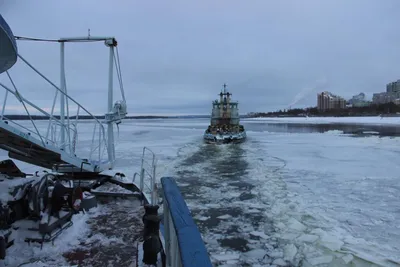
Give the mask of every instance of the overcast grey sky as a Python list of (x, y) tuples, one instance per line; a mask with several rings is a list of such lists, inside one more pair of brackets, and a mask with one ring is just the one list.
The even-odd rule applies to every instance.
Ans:
[[(211, 107), (211, 101), (216, 99), (222, 84), (226, 82), (235, 100), (239, 100), (241, 113), (283, 109), (296, 102), (295, 107), (316, 105), (316, 91), (327, 90), (347, 98), (364, 91), (370, 98), (373, 92), (385, 91), (385, 84), (400, 77), (400, 35), (398, 31), (400, 0), (319, 0), (254, 1), (221, 0), (183, 1), (84, 0), (55, 1), (51, 0), (0, 0), (0, 12), (8, 22), (15, 35), (49, 38), (87, 35), (87, 29), (91, 28), (91, 35), (111, 35), (117, 37), (129, 114), (209, 114)], [(108, 52), (103, 44), (91, 45), (75, 44), (67, 47), (67, 82), (70, 93), (96, 113), (103, 113), (106, 106)], [(19, 52), (53, 80), (59, 82), (59, 48), (57, 44), (19, 43)], [(19, 63), (10, 71), (24, 95), (39, 101), (45, 106), (51, 107), (50, 90), (47, 85)]]

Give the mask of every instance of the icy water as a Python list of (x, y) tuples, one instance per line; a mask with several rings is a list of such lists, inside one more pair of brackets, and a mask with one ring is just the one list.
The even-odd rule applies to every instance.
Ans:
[[(198, 225), (215, 266), (400, 266), (400, 205), (398, 199), (400, 192), (399, 180), (400, 128), (393, 126), (373, 126), (330, 124), (313, 125), (276, 123), (261, 121), (242, 121), (248, 133), (248, 141), (237, 145), (205, 145), (202, 140), (202, 134), (209, 121), (205, 119), (171, 119), (167, 120), (128, 120), (121, 124), (116, 149), (118, 163), (117, 168), (129, 177), (139, 170), (141, 152), (144, 145), (150, 147), (158, 156), (157, 176), (172, 176), (176, 179)], [(90, 146), (91, 130), (89, 123), (80, 128), (79, 141)], [(87, 152), (89, 148), (82, 146), (77, 153)]]
[(400, 251), (400, 228), (398, 222), (400, 218), (400, 205), (397, 198), (400, 193), (398, 184), (399, 128), (391, 126), (329, 125), (275, 124), (263, 122), (243, 121), (248, 133), (248, 139), (244, 144), (215, 146), (203, 144), (201, 136), (209, 120), (153, 120), (132, 122), (132, 136), (143, 144), (147, 141), (159, 156), (161, 165), (158, 173), (175, 177), (200, 229), (215, 266), (346, 266), (368, 266), (369, 261), (386, 266), (398, 266)]

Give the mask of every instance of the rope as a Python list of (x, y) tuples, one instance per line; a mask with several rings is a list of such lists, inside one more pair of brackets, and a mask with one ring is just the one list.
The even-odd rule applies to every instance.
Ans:
[(125, 95), (124, 93), (123, 82), (121, 69), (120, 64), (118, 49), (118, 47), (116, 47), (116, 52), (117, 56), (115, 57), (114, 55), (114, 61), (116, 68), (117, 75), (121, 92), (122, 97), (124, 102), (126, 103)]
[(118, 50), (118, 46), (117, 45), (116, 50), (118, 65), (119, 73), (121, 82), (120, 86), (121, 86), (122, 91), (122, 95), (124, 102), (125, 100), (125, 95), (124, 93), (123, 82), (121, 68), (120, 59)]
[(16, 40), (29, 41), (34, 41), (51, 42), (59, 42), (59, 40), (54, 39), (50, 39), (36, 38), (26, 37), (18, 36), (14, 36)]
[(124, 97), (123, 91), (122, 78), (120, 74), (120, 70), (118, 66), (117, 57), (114, 56), (114, 62), (116, 69), (117, 76), (118, 80), (122, 95), (123, 95), (123, 99)]

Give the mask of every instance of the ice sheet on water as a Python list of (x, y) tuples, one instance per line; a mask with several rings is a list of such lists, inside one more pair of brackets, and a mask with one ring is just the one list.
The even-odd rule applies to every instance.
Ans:
[[(262, 198), (265, 203), (273, 203), (265, 216), (273, 222), (275, 233), (271, 235), (268, 224), (265, 229), (267, 235), (277, 238), (281, 243), (295, 245), (298, 255), (309, 256), (312, 263), (326, 261), (332, 257), (332, 263), (341, 266), (366, 263), (370, 261), (387, 266), (396, 266), (388, 262), (399, 260), (396, 251), (396, 247), (384, 244), (378, 244), (362, 239), (356, 239), (342, 223), (351, 220), (357, 226), (360, 211), (367, 213), (369, 218), (374, 217), (379, 213), (389, 221), (394, 219), (389, 210), (386, 214), (382, 212), (382, 207), (389, 207), (384, 205), (374, 209), (370, 208), (385, 199), (389, 203), (388, 194), (382, 195), (370, 204), (375, 193), (369, 190), (358, 195), (362, 203), (369, 203), (366, 207), (357, 207), (358, 203), (351, 200), (347, 201), (346, 198), (351, 197), (364, 185), (373, 188), (369, 184), (376, 179), (380, 184), (388, 178), (382, 178), (381, 168), (393, 169), (393, 162), (389, 161), (393, 152), (397, 155), (397, 150), (393, 149), (400, 140), (394, 139), (373, 137), (365, 139), (344, 138), (336, 134), (331, 135), (309, 134), (305, 135), (295, 134), (288, 136), (271, 133), (266, 138), (264, 159), (270, 154), (282, 159), (285, 164), (285, 168), (280, 169), (268, 178), (264, 184)], [(380, 168), (376, 168), (376, 159), (373, 155), (378, 149), (386, 161), (379, 162)], [(382, 220), (377, 219), (373, 221), (366, 219), (359, 224), (374, 226), (379, 224), (383, 225)], [(335, 196), (334, 202), (324, 206), (324, 201), (329, 199), (331, 195)], [(342, 188), (350, 193), (339, 195)], [(370, 177), (377, 177), (365, 179), (361, 177), (365, 173)], [(354, 209), (354, 214), (349, 214), (348, 210)], [(278, 258), (280, 253), (272, 255)], [(364, 199), (363, 194), (371, 199)], [(389, 183), (388, 188), (394, 188)], [(307, 249), (306, 244), (313, 249)], [(261, 136), (266, 133), (257, 133)], [(330, 173), (339, 173), (334, 176)]]
[[(301, 257), (305, 257), (304, 265), (312, 266), (308, 259), (313, 263), (333, 257), (330, 264), (363, 266), (363, 261), (358, 258), (371, 259), (385, 266), (397, 266), (388, 264), (384, 259), (391, 258), (398, 261), (398, 250), (392, 245), (395, 235), (385, 237), (389, 244), (385, 244), (375, 233), (391, 233), (385, 229), (396, 229), (389, 224), (394, 219), (388, 216), (393, 208), (389, 203), (396, 203), (395, 198), (398, 192), (392, 185), (395, 177), (389, 170), (396, 171), (399, 140), (386, 138), (365, 138), (356, 140), (336, 134), (279, 134), (250, 131), (249, 141), (242, 145), (245, 151), (243, 157), (249, 165), (247, 174), (240, 174), (257, 186), (251, 189), (244, 187), (240, 190), (248, 192), (255, 196), (250, 201), (240, 200), (236, 189), (226, 183), (216, 189), (206, 186), (199, 187), (199, 192), (192, 192), (187, 201), (189, 207), (199, 212), (199, 218), (209, 218), (201, 223), (216, 223), (207, 211), (221, 209), (227, 206), (240, 212), (247, 221), (239, 219), (219, 220), (219, 224), (202, 233), (211, 254), (228, 253), (226, 248), (221, 248), (220, 239), (238, 237), (248, 241), (247, 252), (239, 252), (239, 260), (226, 261), (220, 264), (238, 265), (243, 259), (251, 265), (269, 266), (276, 260), (282, 259), (296, 266)], [(129, 179), (140, 166), (141, 149), (147, 144), (159, 156), (162, 167), (158, 169), (157, 179), (163, 174), (170, 175), (179, 178), (192, 175), (211, 183), (214, 178), (208, 175), (212, 166), (200, 162), (199, 157), (209, 156), (200, 153), (203, 129), (192, 130), (192, 126), (179, 125), (178, 128), (172, 125), (161, 126), (158, 122), (150, 127), (141, 122), (121, 133), (117, 151), (117, 158), (123, 160), (117, 168), (121, 168)], [(227, 155), (216, 163), (235, 157), (226, 146), (216, 147), (216, 153)], [(258, 219), (247, 219), (258, 214), (265, 220), (265, 227), (252, 226)], [(181, 159), (195, 154), (191, 162), (186, 161), (187, 168), (181, 168)], [(358, 235), (367, 237), (371, 240), (379, 241), (379, 245), (354, 238)], [(358, 232), (364, 222), (372, 229), (370, 233)], [(259, 253), (246, 254), (257, 249), (264, 250), (268, 255), (264, 260)], [(239, 227), (241, 234), (226, 234), (234, 227)], [(207, 195), (209, 202), (198, 202), (199, 195)], [(390, 118), (374, 119), (380, 123), (389, 123)], [(265, 239), (250, 233), (263, 233), (270, 238)], [(191, 183), (182, 181), (186, 189), (195, 186)], [(374, 162), (377, 152), (383, 160)], [(170, 136), (167, 142), (163, 137), (167, 131)], [(350, 220), (351, 226), (346, 227), (346, 218)], [(321, 228), (322, 232), (311, 232), (317, 228)], [(386, 170), (387, 174), (383, 177), (381, 169)], [(380, 189), (369, 192), (372, 187)], [(293, 256), (295, 246), (298, 253)], [(381, 200), (394, 199), (385, 203)], [(217, 217), (228, 213), (222, 212)], [(250, 255), (258, 258), (254, 260)]]

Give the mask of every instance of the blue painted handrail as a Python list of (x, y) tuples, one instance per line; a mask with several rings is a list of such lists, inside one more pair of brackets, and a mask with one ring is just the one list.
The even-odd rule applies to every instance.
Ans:
[(163, 177), (161, 180), (164, 200), (168, 206), (169, 211), (177, 237), (180, 253), (181, 262), (183, 267), (197, 267), (195, 266), (207, 267), (212, 266), (209, 256), (197, 226), (195, 223), (187, 206), (174, 179), (169, 177)]

